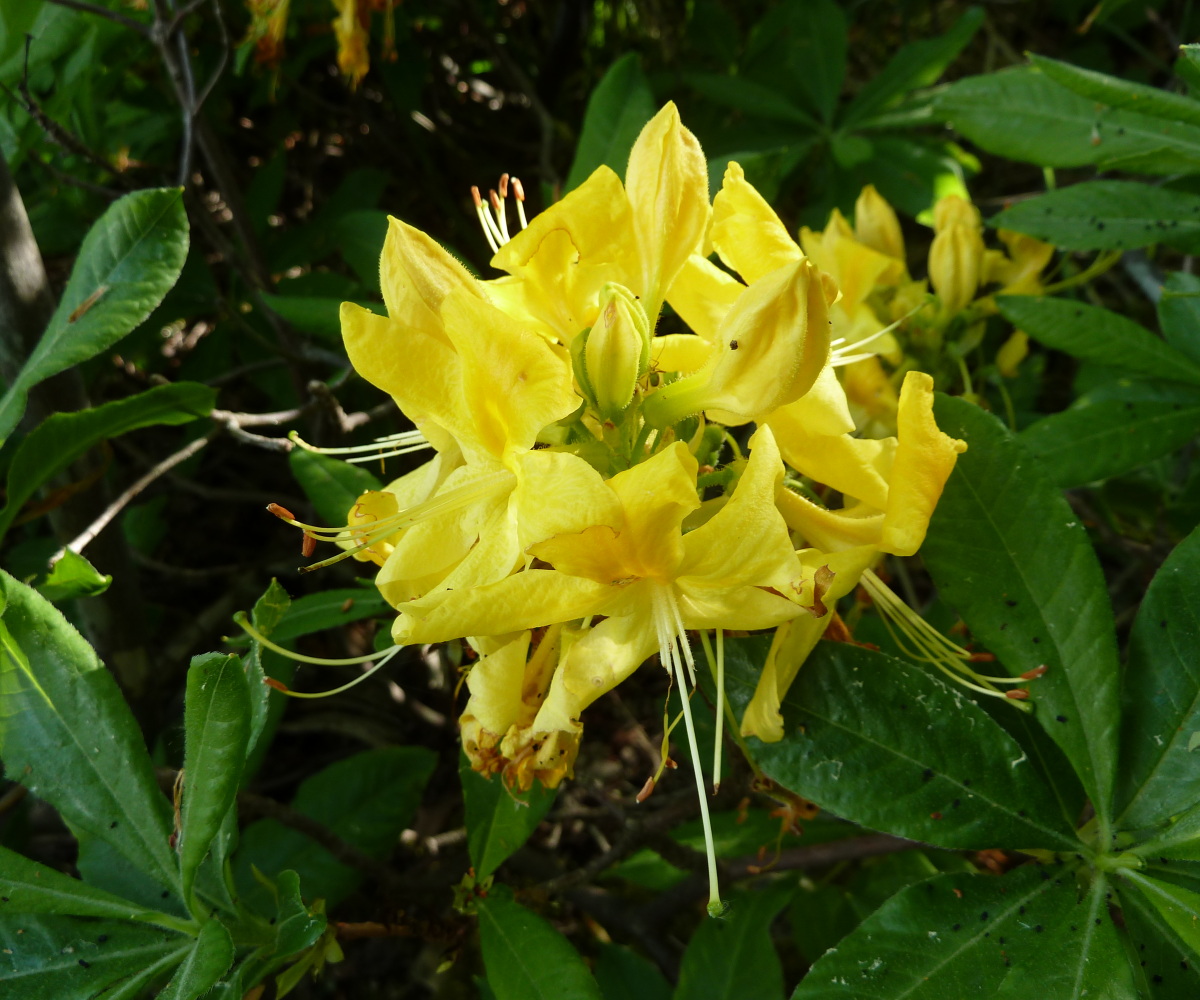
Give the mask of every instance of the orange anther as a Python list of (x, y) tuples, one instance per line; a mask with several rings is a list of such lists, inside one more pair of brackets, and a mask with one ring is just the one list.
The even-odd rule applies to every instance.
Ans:
[(274, 689), (285, 693), (289, 691), (289, 689), (283, 682), (271, 677), (264, 677), (263, 682), (268, 686)]
[(1015, 688), (1005, 692), (1005, 696), (1010, 699), (1017, 700), (1027, 700), (1029, 697), (1029, 693), (1027, 690), (1020, 688)]
[(317, 544), (317, 538), (307, 532), (303, 534), (302, 547), (302, 557), (309, 558), (315, 553)]
[(655, 779), (652, 775), (646, 781), (642, 788), (636, 796), (636, 802), (641, 803), (648, 799), (654, 790), (656, 785)]
[(506, 198), (508, 194), (509, 182), (509, 173), (505, 173), (501, 175), (499, 182), (499, 194), (501, 198)]
[(275, 503), (269, 503), (266, 509), (276, 517), (286, 520), (296, 520), (291, 511), (279, 504)]
[(1038, 678), (1042, 676), (1047, 672), (1048, 668), (1047, 664), (1042, 664), (1020, 675), (1022, 679), (1030, 680)]
[(489, 190), (489, 200), (494, 210), (495, 210), (498, 214), (501, 208), (500, 198), (495, 190)]
[(471, 192), (474, 204), (477, 209), (481, 207), (483, 203), (478, 186), (471, 186)]

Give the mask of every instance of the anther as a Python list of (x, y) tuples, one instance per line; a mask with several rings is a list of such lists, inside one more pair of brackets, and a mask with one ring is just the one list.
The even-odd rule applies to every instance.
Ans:
[(277, 503), (271, 503), (266, 506), (266, 510), (282, 520), (289, 521), (295, 521), (295, 516), (291, 511)]
[(1048, 668), (1047, 664), (1042, 664), (1020, 675), (1021, 679), (1030, 680), (1039, 678), (1047, 672)]
[(302, 545), (302, 554), (303, 558), (309, 558), (315, 553), (317, 545), (317, 538), (306, 531), (303, 536)]
[(636, 797), (636, 802), (640, 804), (650, 797), (656, 786), (655, 778), (651, 776), (646, 781), (644, 785)]
[(274, 678), (266, 676), (262, 679), (264, 684), (274, 689), (284, 693), (288, 693), (290, 689), (282, 682)]
[(501, 175), (499, 182), (499, 195), (501, 199), (507, 198), (508, 193), (510, 175), (507, 172)]
[(1015, 689), (1011, 689), (1005, 692), (1005, 697), (1014, 700), (1023, 701), (1029, 699), (1029, 691), (1022, 688), (1017, 688)]

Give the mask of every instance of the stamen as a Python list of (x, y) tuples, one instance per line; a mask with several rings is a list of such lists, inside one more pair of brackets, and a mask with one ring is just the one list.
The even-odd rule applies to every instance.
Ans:
[(716, 641), (716, 652), (715, 659), (706, 631), (701, 630), (699, 634), (710, 670), (714, 676), (716, 691), (716, 708), (713, 773), (713, 796), (719, 793), (722, 760), (724, 719), (725, 711), (724, 672), (724, 630), (718, 627), (715, 631)]
[(472, 186), (471, 191), (477, 215), (486, 238), (493, 252), (498, 252), (499, 246), (492, 231), (492, 223), (488, 212), (482, 200), (477, 186)]
[(504, 210), (504, 199), (494, 190), (490, 190), (489, 195), (490, 201), (499, 231), (501, 245), (507, 243), (510, 238), (508, 233), (507, 226), (506, 214)]
[(291, 441), (304, 450), (320, 454), (356, 456), (345, 459), (350, 463), (362, 463), (389, 458), (411, 453), (433, 447), (419, 430), (412, 430), (375, 438), (372, 444), (342, 447), (320, 447), (312, 445), (300, 438), (298, 432), (292, 431), (288, 436)]
[(517, 203), (517, 211), (522, 230), (526, 229), (528, 224), (524, 209), (525, 195), (522, 183), (519, 178), (513, 177), (511, 180), (511, 184)]
[(293, 690), (278, 682), (271, 684), (273, 688), (290, 697), (304, 699), (315, 699), (328, 697), (342, 693), (358, 685), (380, 670), (404, 647), (396, 646), (381, 654), (373, 654), (379, 659), (376, 663), (357, 677), (338, 687), (320, 692), (302, 692)]
[(711, 917), (720, 917), (727, 907), (720, 898), (714, 844), (702, 769), (682, 657), (680, 651), (688, 647), (686, 634), (672, 627), (672, 623), (680, 623), (681, 619), (674, 593), (670, 585), (663, 585), (652, 588), (652, 609), (659, 645), (660, 658), (668, 670), (672, 670), (679, 686), (684, 719), (700, 805), (702, 824), (704, 830), (710, 889), (708, 912)]
[(385, 655), (393, 655), (403, 646), (396, 646), (382, 652), (377, 651), (359, 656), (346, 658), (319, 658), (291, 651), (273, 642), (255, 628), (244, 611), (239, 611), (232, 618), (256, 643), (287, 658), (298, 662), (321, 666), (351, 666), (369, 662)]

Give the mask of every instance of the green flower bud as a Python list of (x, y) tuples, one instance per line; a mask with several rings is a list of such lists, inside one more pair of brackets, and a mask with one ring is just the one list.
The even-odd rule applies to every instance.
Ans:
[(583, 356), (585, 376), (597, 410), (603, 419), (616, 421), (630, 404), (638, 382), (648, 369), (650, 345), (649, 322), (638, 298), (622, 285), (609, 282), (602, 291), (600, 312), (583, 345)]

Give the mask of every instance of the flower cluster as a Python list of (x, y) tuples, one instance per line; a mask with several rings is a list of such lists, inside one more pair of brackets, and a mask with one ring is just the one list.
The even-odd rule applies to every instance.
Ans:
[[(863, 300), (883, 272), (863, 272), (830, 231), (800, 246), (734, 163), (710, 205), (706, 158), (670, 104), (646, 125), (631, 152), (625, 183), (604, 166), (557, 204), (527, 222), (520, 183), (503, 182), (478, 209), (503, 278), (480, 281), (426, 234), (392, 218), (380, 265), (386, 317), (348, 303), (341, 308), (344, 341), (356, 371), (393, 398), (436, 454), (417, 470), (358, 500), (345, 527), (305, 532), (337, 541), (352, 556), (378, 564), (377, 586), (399, 613), (392, 632), (397, 645), (465, 639), (479, 655), (466, 679), (470, 694), (460, 725), (472, 766), (525, 790), (536, 779), (552, 787), (572, 772), (586, 708), (654, 655), (685, 694), (696, 682), (690, 633), (714, 634), (777, 629), (775, 645), (739, 729), (768, 742), (783, 737), (780, 703), (797, 670), (835, 616), (834, 603), (864, 580), (884, 605), (890, 595), (870, 570), (884, 554), (912, 555), (921, 543), (936, 502), (964, 444), (940, 432), (934, 420), (932, 379), (916, 371), (906, 374), (896, 402), (896, 435), (882, 439), (859, 437), (836, 369), (869, 356), (888, 331), (863, 317)], [(868, 203), (859, 220), (864, 240), (899, 249), (898, 225)], [(919, 654), (942, 662), (924, 633), (905, 627)], [(506, 204), (515, 195), (521, 230), (510, 234)], [(903, 271), (894, 257), (873, 249), (878, 266)], [(683, 715), (695, 760), (695, 737), (686, 696)]]

